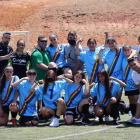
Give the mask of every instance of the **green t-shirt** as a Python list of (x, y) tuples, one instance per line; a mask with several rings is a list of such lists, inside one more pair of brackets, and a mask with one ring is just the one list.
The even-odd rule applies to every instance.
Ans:
[(43, 51), (43, 50), (34, 49), (31, 55), (31, 60), (33, 69), (35, 69), (37, 73), (36, 81), (37, 79), (37, 81), (40, 80), (45, 79), (45, 75), (47, 71), (45, 71), (41, 69), (36, 66), (37, 63), (42, 63), (46, 65), (47, 66), (48, 66), (51, 60), (50, 57), (49, 52), (47, 50)]

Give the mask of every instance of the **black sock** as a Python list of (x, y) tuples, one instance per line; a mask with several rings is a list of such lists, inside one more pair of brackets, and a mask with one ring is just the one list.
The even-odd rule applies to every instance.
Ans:
[(118, 107), (118, 103), (114, 103), (112, 104), (111, 105), (112, 115), (113, 119), (115, 119), (116, 120), (119, 115)]
[(120, 100), (117, 100), (117, 103), (119, 107)]
[(55, 117), (59, 119), (60, 117), (59, 116), (55, 114)]
[(99, 116), (99, 123), (103, 123), (103, 116)]
[(89, 108), (89, 104), (84, 104), (82, 107), (82, 113), (86, 116), (87, 116), (89, 112), (88, 113)]
[(136, 104), (130, 104), (130, 108), (133, 118), (135, 116), (136, 110)]
[(17, 112), (11, 112), (11, 114), (12, 118), (16, 118), (17, 114)]
[(106, 116), (110, 115), (106, 112), (106, 109), (104, 109), (104, 115)]

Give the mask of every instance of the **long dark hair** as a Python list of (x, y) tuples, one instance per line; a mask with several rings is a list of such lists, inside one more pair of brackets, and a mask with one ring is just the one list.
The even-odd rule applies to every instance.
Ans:
[[(100, 73), (101, 75), (105, 76), (105, 82), (104, 80), (105, 88), (106, 91), (105, 96), (108, 98), (106, 99), (111, 98), (111, 93), (109, 85), (109, 77), (107, 72), (105, 71), (107, 70), (101, 69), (100, 71), (99, 69), (97, 76), (98, 74), (98, 78)], [(100, 85), (99, 77), (98, 79), (98, 93), (99, 91), (99, 83)]]
[(0, 93), (1, 95), (4, 88), (6, 83), (6, 79), (5, 70), (9, 67), (13, 69), (13, 67), (8, 65), (8, 66), (5, 67), (3, 71), (2, 76), (0, 78)]
[(46, 94), (48, 86), (49, 86), (48, 80), (47, 79), (50, 74), (53, 74), (54, 82), (56, 79), (56, 75), (54, 71), (52, 70), (48, 70), (45, 77), (44, 86), (43, 94)]
[[(80, 70), (79, 70), (77, 71), (73, 74), (73, 79), (72, 79), (75, 83), (74, 78), (74, 76), (77, 74), (79, 74), (83, 77), (81, 78), (86, 80), (86, 78), (85, 73)], [(82, 81), (79, 83), (83, 84)]]
[[(52, 35), (54, 35), (57, 39), (58, 37), (59, 36), (55, 33), (51, 33), (49, 36), (49, 40)], [(52, 47), (54, 46), (50, 43), (50, 45), (48, 46)]]
[[(116, 43), (117, 44), (117, 42), (115, 38), (113, 37), (109, 37), (107, 40), (107, 44), (108, 44), (110, 40)], [(119, 55), (120, 51), (119, 47), (117, 45), (116, 49), (116, 55)]]

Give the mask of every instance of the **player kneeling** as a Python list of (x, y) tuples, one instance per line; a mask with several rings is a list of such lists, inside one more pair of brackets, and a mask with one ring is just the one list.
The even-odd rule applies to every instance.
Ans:
[(32, 69), (27, 72), (27, 77), (22, 78), (18, 81), (13, 84), (13, 87), (18, 88), (19, 92), (19, 109), (20, 119), (20, 123), (21, 125), (32, 126), (30, 125), (37, 126), (38, 124), (38, 119), (36, 107), (36, 101), (41, 99), (39, 97), (41, 96), (39, 94), (34, 92), (30, 92), (30, 88), (34, 85), (37, 86), (39, 85), (35, 83), (36, 75), (37, 77), (36, 71)]

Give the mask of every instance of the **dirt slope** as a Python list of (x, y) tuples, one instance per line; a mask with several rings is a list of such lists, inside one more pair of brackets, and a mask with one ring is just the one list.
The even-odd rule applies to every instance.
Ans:
[(109, 33), (117, 38), (118, 44), (122, 44), (127, 43), (135, 45), (137, 44), (137, 38), (140, 34), (140, 9), (139, 11), (140, 4), (140, 0), (129, 0), (125, 1), (121, 0), (51, 0), (9, 0), (0, 0), (0, 15), (1, 19), (0, 24), (0, 31), (8, 31), (25, 30), (30, 31), (30, 46), (33, 46), (36, 42), (38, 34), (45, 34), (48, 36), (51, 32), (55, 32), (59, 35), (60, 43), (67, 42), (66, 38), (69, 30), (76, 30), (79, 36), (84, 36), (85, 40), (82, 45), (86, 45), (87, 39), (93, 37), (97, 39), (98, 45), (104, 44), (104, 31), (108, 29)]

